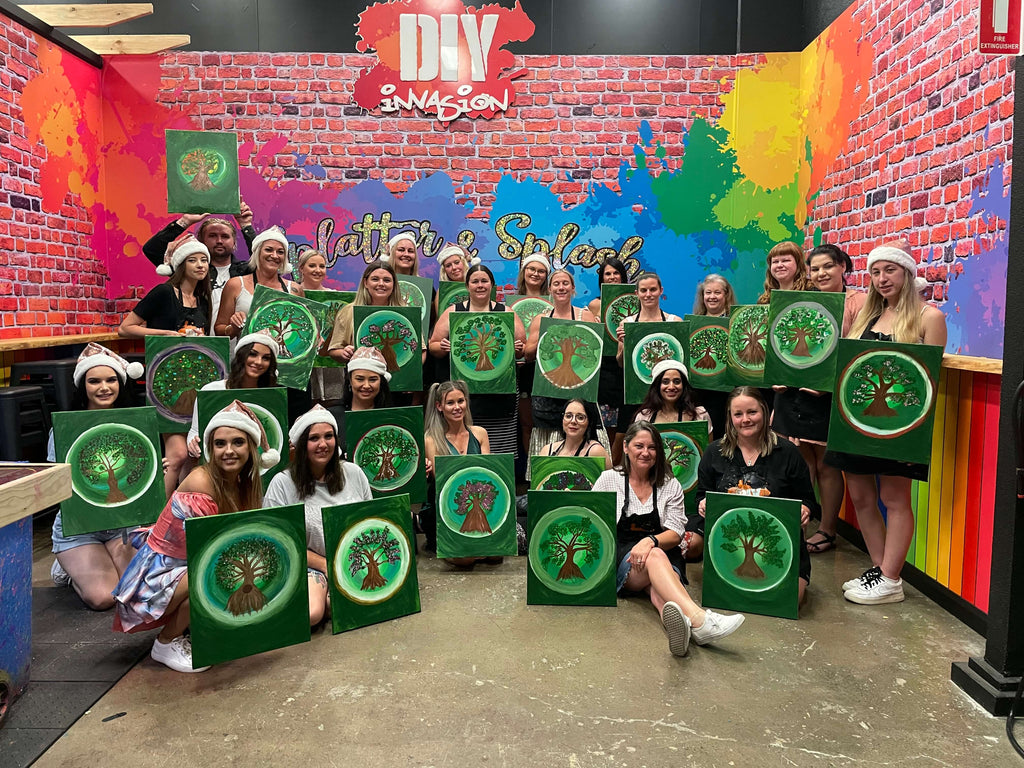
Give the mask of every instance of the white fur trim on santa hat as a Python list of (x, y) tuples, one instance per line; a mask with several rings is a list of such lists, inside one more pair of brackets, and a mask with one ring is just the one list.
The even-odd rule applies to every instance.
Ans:
[(870, 270), (874, 263), (881, 261), (887, 261), (897, 264), (901, 266), (913, 275), (916, 276), (917, 263), (911, 255), (905, 251), (891, 245), (886, 244), (875, 248), (870, 251), (867, 260), (867, 269)]
[(98, 366), (108, 366), (114, 370), (122, 384), (126, 382), (126, 376), (136, 380), (141, 378), (144, 373), (144, 367), (141, 363), (135, 362), (130, 363), (124, 358), (107, 348), (91, 341), (80, 355), (77, 361), (73, 376), (73, 380), (76, 386), (80, 386), (87, 371)]
[(336, 419), (329, 411), (317, 403), (313, 408), (296, 419), (288, 433), (290, 445), (297, 446), (304, 432), (310, 427), (315, 424), (324, 423), (330, 425), (337, 435), (338, 427)]
[(207, 246), (190, 235), (187, 240), (178, 245), (170, 254), (169, 262), (167, 261), (157, 267), (156, 270), (157, 274), (167, 277), (171, 276), (184, 261), (190, 256), (196, 254), (205, 254), (209, 259), (210, 255)]
[[(281, 244), (284, 248), (287, 254), (289, 248), (289, 244), (284, 232), (279, 227), (273, 226), (268, 229), (258, 234), (253, 240), (250, 260), (255, 267), (259, 262), (259, 252), (262, 245), (267, 242), (271, 241), (275, 241)], [(290, 270), (290, 265), (286, 257), (278, 269), (278, 273), (282, 274)]]
[(531, 263), (536, 263), (545, 267), (550, 273), (551, 269), (551, 265), (547, 258), (538, 253), (534, 253), (524, 259), (521, 264), (521, 270)]
[(203, 443), (204, 451), (208, 450), (209, 440), (214, 431), (221, 427), (228, 427), (237, 429), (249, 435), (264, 452), (259, 459), (260, 465), (266, 469), (273, 467), (281, 460), (280, 452), (270, 447), (262, 425), (249, 408), (239, 401), (235, 400), (212, 417), (206, 427), (203, 434)]
[(684, 379), (688, 380), (688, 372), (685, 366), (680, 362), (673, 359), (664, 359), (657, 363), (652, 370), (652, 381), (656, 379), (660, 375), (666, 371), (671, 370), (675, 370), (680, 371)]
[(385, 381), (390, 382), (392, 375), (388, 372), (386, 362), (379, 350), (373, 347), (362, 346), (356, 349), (346, 366), (349, 372), (357, 370), (367, 370), (378, 374), (384, 377)]
[(280, 356), (280, 344), (268, 334), (261, 332), (255, 332), (243, 336), (237, 340), (235, 347), (236, 351), (245, 345), (256, 343), (264, 345), (269, 348), (276, 358)]
[(457, 255), (461, 257), (467, 262), (467, 266), (474, 266), (481, 263), (480, 257), (470, 257), (466, 251), (458, 245), (448, 244), (437, 254), (436, 259), (439, 265), (443, 266), (444, 262), (453, 255)]

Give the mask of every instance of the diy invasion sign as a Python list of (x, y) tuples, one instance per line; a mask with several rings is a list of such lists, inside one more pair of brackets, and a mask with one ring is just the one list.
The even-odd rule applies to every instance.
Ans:
[(525, 70), (509, 71), (514, 65), (514, 55), (502, 47), (508, 43), (528, 40), (536, 28), (517, 1), (511, 9), (494, 4), (467, 8), (461, 0), (390, 0), (372, 5), (359, 15), (357, 51), (376, 53), (379, 62), (359, 76), (354, 88), (355, 103), (368, 110), (379, 109), (386, 114), (415, 109), (432, 115), (444, 124), (461, 117), (490, 118), (506, 111), (515, 101), (515, 78), (525, 75)]

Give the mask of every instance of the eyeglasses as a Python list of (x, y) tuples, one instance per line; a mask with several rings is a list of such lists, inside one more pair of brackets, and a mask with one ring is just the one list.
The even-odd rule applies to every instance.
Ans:
[(578, 423), (584, 423), (588, 421), (588, 416), (584, 413), (565, 413), (562, 418), (567, 421), (574, 421)]

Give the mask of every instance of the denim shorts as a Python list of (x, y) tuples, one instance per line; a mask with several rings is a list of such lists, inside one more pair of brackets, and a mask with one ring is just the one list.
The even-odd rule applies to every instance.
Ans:
[(103, 545), (109, 541), (121, 538), (122, 532), (130, 529), (111, 529), (69, 536), (65, 536), (63, 531), (61, 514), (58, 510), (53, 524), (51, 536), (52, 544), (52, 550), (54, 554), (67, 551), (84, 545), (95, 544)]
[[(618, 565), (616, 579), (616, 593), (621, 592), (631, 570), (632, 566), (630, 562), (630, 552), (627, 552)], [(673, 565), (673, 569), (676, 573), (682, 583), (683, 576), (678, 568)]]

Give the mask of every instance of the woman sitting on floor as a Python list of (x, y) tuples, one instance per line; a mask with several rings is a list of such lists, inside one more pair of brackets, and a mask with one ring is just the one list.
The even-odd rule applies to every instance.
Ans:
[(297, 419), (289, 431), (289, 440), (294, 450), (289, 469), (274, 476), (264, 498), (264, 508), (304, 503), (307, 544), (307, 564), (310, 626), (315, 626), (323, 620), (329, 603), (328, 568), (321, 510), (326, 507), (372, 499), (371, 490), (365, 475), (355, 464), (340, 460), (337, 441), (338, 426), (332, 414), (321, 406), (317, 405)]
[(647, 592), (653, 605), (658, 609), (668, 635), (670, 652), (678, 657), (686, 654), (691, 636), (700, 646), (715, 642), (734, 632), (744, 621), (744, 615), (721, 615), (696, 605), (683, 586), (681, 564), (674, 564), (671, 559), (677, 557), (686, 521), (683, 489), (668, 470), (662, 438), (649, 422), (632, 423), (624, 437), (623, 468), (604, 471), (594, 486), (593, 491), (608, 491), (616, 493), (617, 525), (618, 592)]

